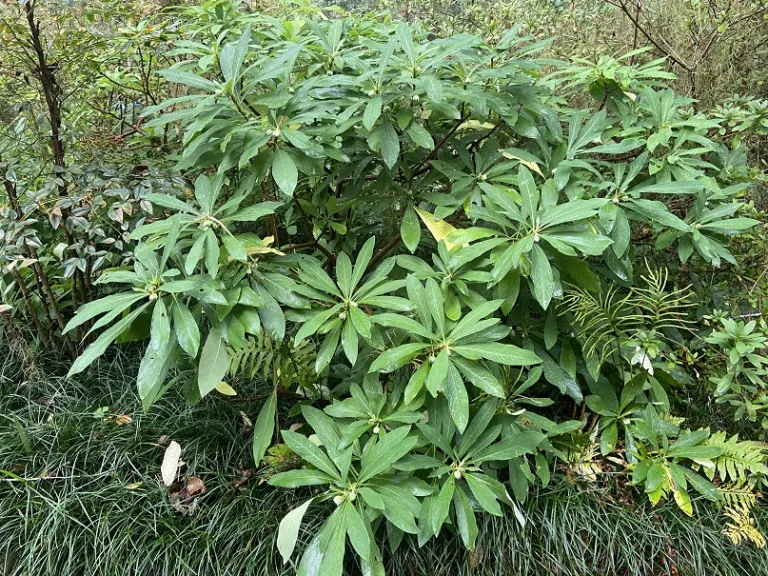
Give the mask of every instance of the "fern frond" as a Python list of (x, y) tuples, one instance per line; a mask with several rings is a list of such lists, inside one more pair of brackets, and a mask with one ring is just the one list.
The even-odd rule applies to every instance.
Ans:
[(720, 504), (724, 510), (738, 507), (751, 509), (756, 504), (757, 500), (760, 496), (759, 493), (755, 492), (749, 482), (742, 480), (742, 481), (721, 485), (717, 488), (722, 497)]
[(619, 297), (617, 286), (612, 286), (606, 292), (595, 295), (579, 287), (574, 287), (566, 294), (565, 303), (569, 312), (573, 314), (573, 324), (581, 339), (584, 352), (588, 356), (598, 355), (601, 363), (612, 353), (620, 350), (623, 334), (636, 321), (627, 304), (629, 296)]
[(724, 511), (725, 516), (730, 519), (723, 532), (731, 541), (735, 545), (740, 545), (742, 542), (749, 541), (753, 542), (758, 548), (763, 548), (766, 543), (765, 537), (758, 529), (754, 518), (752, 514), (752, 506), (736, 504), (728, 507)]
[(251, 380), (257, 378), (268, 382), (271, 378), (287, 389), (294, 386), (305, 387), (313, 387), (317, 384), (314, 370), (315, 352), (314, 346), (310, 341), (306, 341), (295, 348), (293, 341), (283, 342), (274, 341), (262, 331), (256, 336), (249, 335), (244, 345), (233, 349), (230, 354), (230, 365), (229, 372), (232, 377), (243, 378)]
[(714, 432), (706, 441), (707, 446), (716, 447), (723, 451), (722, 455), (715, 459), (715, 468), (705, 468), (706, 475), (712, 480), (716, 473), (723, 482), (736, 482), (744, 480), (750, 475), (757, 474), (768, 475), (768, 466), (765, 465), (768, 455), (763, 445), (756, 442), (740, 441), (737, 434), (728, 439), (725, 432)]
[(684, 329), (693, 322), (685, 318), (685, 311), (693, 306), (690, 289), (688, 287), (671, 291), (667, 287), (669, 272), (666, 268), (656, 272), (646, 263), (648, 270), (647, 275), (641, 277), (646, 284), (645, 288), (632, 287), (630, 301), (641, 311), (644, 324), (649, 328), (656, 331), (673, 328), (678, 329)]

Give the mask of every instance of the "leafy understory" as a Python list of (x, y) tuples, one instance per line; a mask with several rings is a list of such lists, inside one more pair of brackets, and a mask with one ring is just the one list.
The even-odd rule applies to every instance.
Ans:
[[(690, 424), (684, 391), (697, 381), (692, 350), (708, 345), (723, 358), (723, 371), (698, 383), (738, 419), (765, 423), (765, 321), (733, 319), (698, 303), (689, 277), (738, 263), (733, 243), (760, 225), (748, 197), (751, 181), (741, 139), (718, 138), (723, 119), (698, 110), (664, 83), (672, 78), (659, 60), (647, 60), (619, 83), (595, 80), (590, 62), (559, 63), (540, 56), (548, 46), (517, 25), (490, 41), (469, 33), (435, 38), (420, 26), (356, 16), (330, 17), (310, 7), (289, 16), (269, 17), (218, 0), (179, 12), (186, 24), (166, 31), (167, 64), (159, 72), (168, 92), (142, 109), (138, 140), (164, 143), (163, 160), (180, 183), (140, 191), (141, 214), (122, 230), (127, 253), (80, 269), (69, 285), (71, 313), (55, 332), (79, 352), (67, 371), (71, 383), (128, 342), (144, 342), (135, 384), (145, 412), (179, 392), (191, 405), (258, 400), (249, 450), (253, 466), (269, 465), (269, 485), (306, 495), (280, 522), (275, 542), (282, 561), (302, 575), (340, 576), (353, 553), (365, 574), (384, 575), (386, 554), (413, 543), (420, 549), (455, 535), (474, 558), (488, 517), (512, 518), (521, 531), (528, 526), (525, 504), (540, 489), (573, 477), (595, 484), (609, 471), (621, 487), (646, 497), (653, 507), (672, 500), (685, 516), (709, 506), (730, 519), (725, 534), (734, 542), (766, 543), (752, 514), (766, 478), (768, 454), (758, 438)], [(3, 237), (13, 273), (38, 274), (34, 219), (26, 219)], [(299, 556), (295, 553), (306, 518), (322, 517)], [(178, 444), (170, 454), (165, 483), (172, 486), (180, 459)], [(32, 185), (25, 200), (31, 212), (38, 210)], [(613, 63), (647, 57), (642, 48)], [(284, 456), (289, 469), (271, 466)]]

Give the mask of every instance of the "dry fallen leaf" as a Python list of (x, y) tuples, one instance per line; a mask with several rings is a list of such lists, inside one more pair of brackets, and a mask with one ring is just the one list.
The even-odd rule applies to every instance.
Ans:
[(161, 467), (161, 473), (163, 481), (166, 487), (170, 487), (174, 482), (179, 465), (181, 452), (181, 447), (177, 442), (172, 441), (166, 449)]
[(118, 425), (122, 425), (131, 424), (134, 420), (129, 416), (125, 414), (119, 414), (115, 419), (115, 423)]
[(246, 433), (253, 430), (253, 424), (251, 420), (245, 412), (241, 410), (237, 412), (241, 418)]
[(203, 481), (199, 478), (194, 476), (190, 476), (187, 480), (186, 485), (186, 489), (187, 493), (191, 496), (197, 494), (201, 494), (206, 493), (207, 489)]
[(126, 489), (130, 490), (134, 490), (140, 487), (142, 485), (143, 484), (140, 482), (135, 483), (127, 484)]

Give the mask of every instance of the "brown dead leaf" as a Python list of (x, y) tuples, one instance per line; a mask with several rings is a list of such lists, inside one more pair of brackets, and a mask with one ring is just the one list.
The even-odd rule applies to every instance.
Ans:
[(199, 478), (194, 476), (187, 477), (186, 486), (186, 490), (189, 495), (192, 496), (205, 493), (207, 489), (203, 481)]
[(238, 411), (239, 416), (240, 416), (243, 423), (245, 433), (248, 433), (253, 430), (253, 424), (251, 420), (244, 411), (240, 410), (242, 411)]
[(115, 417), (115, 423), (118, 425), (125, 425), (130, 424), (134, 421), (133, 420), (131, 416), (125, 414), (121, 414)]

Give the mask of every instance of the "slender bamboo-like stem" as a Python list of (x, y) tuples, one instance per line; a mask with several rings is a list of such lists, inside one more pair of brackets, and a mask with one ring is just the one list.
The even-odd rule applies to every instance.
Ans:
[(22, 277), (13, 265), (9, 269), (11, 274), (19, 287), (26, 305), (28, 312), (32, 319), (40, 339), (45, 346), (49, 348), (51, 347), (51, 342), (40, 320), (33, 307), (31, 297)]

